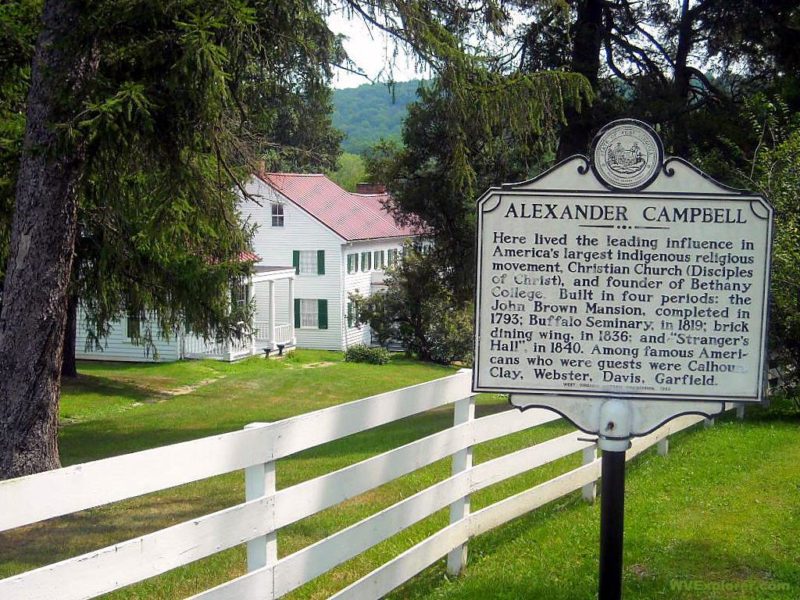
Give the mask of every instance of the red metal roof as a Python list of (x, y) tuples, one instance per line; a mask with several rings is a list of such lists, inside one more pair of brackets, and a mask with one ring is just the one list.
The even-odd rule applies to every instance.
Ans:
[(261, 257), (253, 252), (247, 251), (241, 251), (238, 257), (239, 262), (257, 262), (261, 261)]
[(322, 174), (265, 173), (259, 176), (264, 181), (336, 233), (346, 240), (359, 240), (394, 237), (404, 237), (418, 234), (413, 228), (398, 225), (392, 216), (383, 208), (383, 202), (388, 198), (388, 194), (357, 194), (346, 191)]

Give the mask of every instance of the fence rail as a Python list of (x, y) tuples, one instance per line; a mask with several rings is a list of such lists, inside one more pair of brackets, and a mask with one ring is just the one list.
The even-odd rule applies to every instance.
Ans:
[[(268, 599), (280, 597), (449, 505), (451, 524), (336, 594), (335, 598), (379, 598), (444, 556), (448, 556), (448, 569), (455, 573), (464, 567), (468, 539), (580, 488), (585, 498), (594, 499), (594, 485), (601, 471), (595, 444), (575, 432), (472, 466), (472, 448), (477, 444), (559, 419), (557, 414), (541, 409), (501, 412), (476, 420), (468, 370), (445, 378), (268, 424), (253, 424), (244, 430), (75, 466), (0, 483), (0, 531), (234, 471), (246, 470), (246, 499), (244, 503), (140, 537), (18, 575), (0, 581), (0, 598), (40, 599), (90, 598), (162, 573), (240, 544), (248, 543), (248, 574), (196, 595), (198, 599)], [(337, 439), (449, 404), (454, 404), (454, 426), (334, 472), (276, 491), (274, 461)], [(277, 560), (277, 532), (284, 527), (451, 455), (453, 475), (316, 543)], [(583, 464), (576, 469), (471, 514), (469, 496), (486, 487), (575, 453), (583, 453)], [(668, 435), (704, 420), (697, 416), (683, 416), (644, 438), (635, 440), (628, 459), (655, 444), (665, 453)]]

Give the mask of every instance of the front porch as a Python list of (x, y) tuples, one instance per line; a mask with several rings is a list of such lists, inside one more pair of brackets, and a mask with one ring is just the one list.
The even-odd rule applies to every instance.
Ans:
[[(181, 357), (189, 359), (210, 359), (230, 362), (256, 355), (284, 352), (296, 346), (294, 326), (294, 286), (295, 268), (289, 267), (256, 266), (246, 287), (247, 301), (254, 309), (254, 318), (250, 327), (242, 323), (243, 335), (238, 339), (220, 342), (208, 341), (190, 334), (185, 335), (181, 342)], [(278, 285), (283, 287), (282, 293), (278, 293)]]

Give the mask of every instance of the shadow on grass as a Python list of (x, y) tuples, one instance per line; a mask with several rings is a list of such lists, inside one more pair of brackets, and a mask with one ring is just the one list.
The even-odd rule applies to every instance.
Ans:
[(153, 390), (144, 386), (140, 386), (127, 381), (122, 381), (107, 377), (101, 377), (93, 375), (80, 374), (75, 378), (62, 378), (62, 393), (73, 394), (92, 394), (100, 396), (108, 395), (125, 398), (132, 402), (143, 401), (154, 395)]
[(223, 476), (174, 488), (36, 523), (31, 525), (0, 533), (0, 578), (86, 553), (140, 536), (220, 510), (244, 500), (244, 481), (242, 473)]

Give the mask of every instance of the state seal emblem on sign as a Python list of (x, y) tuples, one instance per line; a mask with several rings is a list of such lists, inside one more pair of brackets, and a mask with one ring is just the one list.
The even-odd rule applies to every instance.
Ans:
[(613, 190), (636, 191), (648, 186), (657, 176), (663, 162), (663, 146), (658, 136), (652, 128), (643, 122), (631, 119), (625, 119), (611, 122), (599, 132), (592, 145), (592, 168), (602, 183)]

